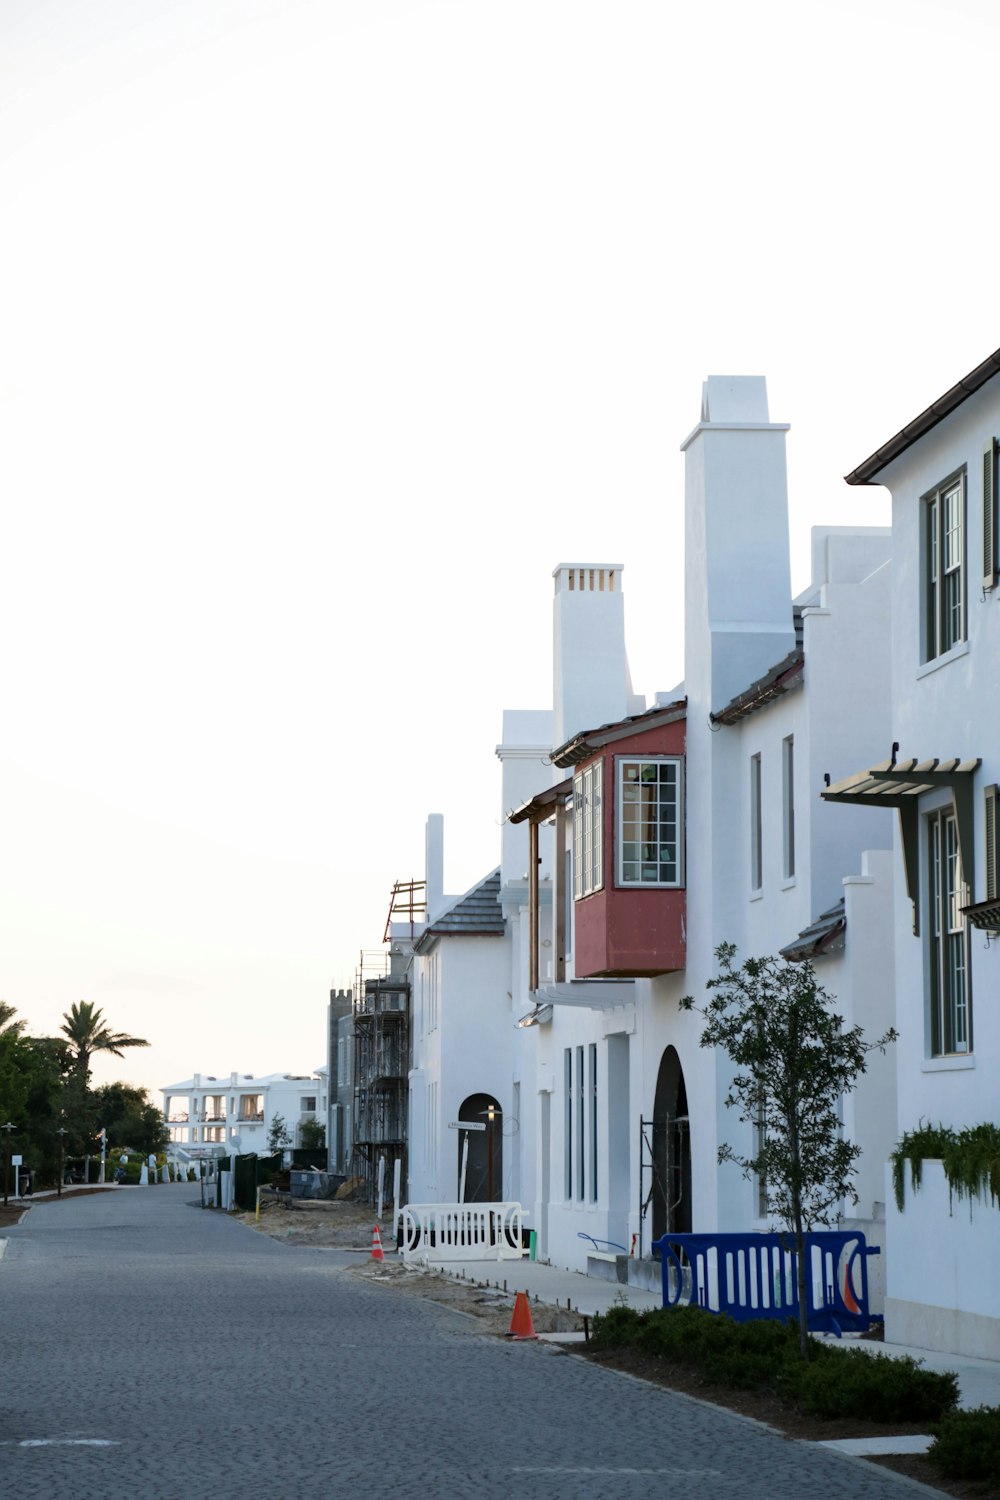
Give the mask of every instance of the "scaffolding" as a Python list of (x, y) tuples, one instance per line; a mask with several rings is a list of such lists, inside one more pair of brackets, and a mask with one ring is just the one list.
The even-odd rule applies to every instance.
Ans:
[[(368, 1200), (373, 1203), (377, 1194), (379, 1159), (385, 1158), (386, 1195), (391, 1191), (394, 1162), (401, 1161), (401, 1190), (404, 1194), (407, 1173), (408, 1077), (410, 1062), (410, 1027), (409, 982), (404, 976), (383, 972), (370, 978), (365, 969), (363, 953), (353, 1000), (354, 1041), (354, 1109), (351, 1175), (364, 1181)], [(379, 954), (384, 969), (388, 969), (388, 957)]]
[(394, 918), (409, 922), (411, 943), (414, 938), (416, 924), (425, 920), (427, 915), (426, 892), (426, 881), (396, 881), (393, 886), (383, 940), (386, 944), (390, 938), (390, 931)]

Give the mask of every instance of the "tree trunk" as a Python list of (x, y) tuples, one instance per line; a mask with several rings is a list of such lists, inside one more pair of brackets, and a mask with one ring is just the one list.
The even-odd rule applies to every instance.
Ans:
[(799, 1194), (796, 1190), (793, 1194), (793, 1210), (797, 1268), (797, 1283), (799, 1326), (799, 1344), (800, 1354), (803, 1359), (808, 1359), (809, 1342), (807, 1291), (807, 1272), (805, 1234), (803, 1228)]

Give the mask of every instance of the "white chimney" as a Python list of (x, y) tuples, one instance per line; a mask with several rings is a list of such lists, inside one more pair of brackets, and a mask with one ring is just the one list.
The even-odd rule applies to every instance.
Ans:
[(574, 735), (620, 719), (644, 707), (644, 700), (636, 700), (632, 693), (625, 646), (622, 564), (561, 564), (552, 572), (555, 580), (553, 627), (553, 746), (558, 747)]
[(702, 419), (681, 447), (686, 457), (685, 510), (685, 615), (686, 687), (692, 708), (715, 712), (786, 656), (794, 647), (790, 576), (785, 439), (788, 424), (770, 423), (765, 378), (712, 376), (703, 384)]
[(425, 826), (425, 868), (427, 920), (432, 921), (440, 912), (444, 903), (443, 857), (444, 825), (443, 814), (429, 814)]

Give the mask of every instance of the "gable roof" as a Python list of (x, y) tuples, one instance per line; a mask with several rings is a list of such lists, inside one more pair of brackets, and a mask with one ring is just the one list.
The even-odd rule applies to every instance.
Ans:
[(603, 725), (595, 729), (580, 732), (552, 752), (550, 759), (560, 769), (581, 763), (608, 743), (685, 719), (688, 699), (684, 698), (665, 705), (661, 704), (635, 715)]
[(845, 477), (846, 484), (855, 485), (872, 485), (880, 482), (876, 477), (886, 466), (922, 437), (1000, 371), (1000, 350), (997, 350), (922, 412)]
[(427, 926), (414, 946), (415, 953), (427, 952), (436, 938), (447, 936), (503, 936), (507, 929), (499, 901), (500, 883), (500, 871), (498, 867)]
[(793, 604), (793, 622), (796, 645), (790, 653), (721, 709), (710, 715), (712, 725), (731, 725), (768, 704), (788, 691), (801, 685), (804, 666), (804, 632), (802, 608)]

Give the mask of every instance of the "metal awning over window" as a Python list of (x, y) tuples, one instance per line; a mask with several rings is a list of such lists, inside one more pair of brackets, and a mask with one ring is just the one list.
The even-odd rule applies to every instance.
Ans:
[(907, 891), (913, 906), (913, 932), (919, 933), (919, 798), (943, 787), (951, 792), (956, 817), (961, 861), (965, 879), (971, 884), (974, 868), (974, 840), (973, 775), (982, 762), (979, 758), (962, 761), (956, 759), (898, 760), (894, 754), (892, 759), (827, 787), (821, 793), (822, 799), (833, 803), (892, 808), (898, 811)]

